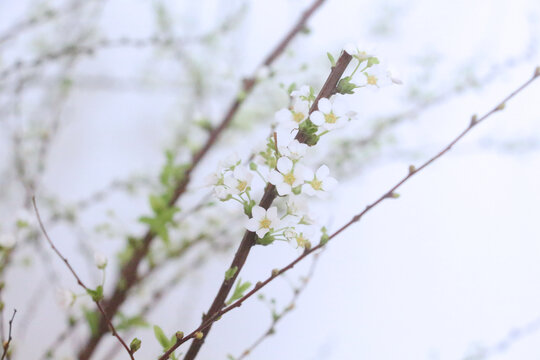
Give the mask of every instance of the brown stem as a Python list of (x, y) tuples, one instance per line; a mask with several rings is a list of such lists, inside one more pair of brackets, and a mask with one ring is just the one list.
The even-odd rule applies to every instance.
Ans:
[[(203, 324), (209, 319), (213, 318), (225, 305), (225, 301), (248, 256), (250, 251), (256, 240), (256, 235), (254, 232), (246, 231), (229, 268), (238, 268), (235, 273), (229, 280), (225, 279), (222, 284), (209, 309), (203, 319)], [(337, 84), (341, 78), (345, 70), (352, 59), (352, 57), (343, 51), (335, 66), (331, 71), (327, 79), (310, 110), (310, 113), (317, 109), (318, 99), (330, 97), (335, 91)], [(193, 360), (197, 355), (211, 327), (211, 322), (205, 329), (202, 339), (193, 341), (184, 359), (185, 360)], [(268, 184), (259, 205), (265, 209), (268, 209), (277, 195), (274, 185)], [(170, 354), (179, 346), (178, 342), (161, 356), (160, 360), (168, 359)], [(299, 132), (295, 138), (303, 144), (306, 140), (303, 133)]]
[[(212, 130), (206, 142), (200, 150), (192, 158), (191, 165), (186, 171), (183, 178), (177, 185), (168, 205), (174, 205), (177, 201), (186, 190), (192, 173), (197, 166), (217, 141), (221, 134), (229, 125), (246, 98), (252, 91), (256, 84), (255, 75), (244, 81), (242, 91), (246, 96), (237, 97), (232, 104), (219, 125)], [(156, 235), (149, 230), (143, 237), (140, 245), (135, 252), (133, 256), (124, 266), (120, 272), (121, 283), (117, 285), (113, 293), (108, 299), (104, 301), (105, 311), (109, 318), (113, 317), (124, 302), (130, 289), (138, 282), (137, 271), (139, 265), (146, 255), (155, 236)], [(326, 0), (316, 0), (305, 12), (293, 28), (289, 31), (285, 37), (265, 59), (261, 66), (270, 66), (285, 50), (293, 38), (303, 29), (308, 20), (312, 15), (322, 4)], [(101, 316), (97, 331), (81, 349), (78, 355), (79, 360), (88, 360), (95, 350), (104, 334), (108, 331), (106, 320)]]

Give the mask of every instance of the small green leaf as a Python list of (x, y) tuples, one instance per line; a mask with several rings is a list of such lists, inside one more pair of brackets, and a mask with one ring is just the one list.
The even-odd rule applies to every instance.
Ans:
[(244, 292), (251, 286), (251, 283), (249, 282), (242, 283), (242, 279), (239, 279), (232, 295), (228, 301), (225, 303), (228, 305), (239, 299), (244, 296)]
[(91, 296), (93, 301), (98, 302), (102, 300), (103, 298), (103, 286), (101, 285), (99, 285), (95, 290), (91, 289), (87, 289), (87, 294)]
[(257, 244), (263, 245), (265, 246), (273, 243), (275, 240), (274, 236), (272, 236), (269, 232), (265, 234), (263, 238), (258, 238), (257, 240)]
[(367, 66), (368, 68), (376, 64), (379, 64), (379, 62), (378, 58), (374, 57), (370, 57), (369, 59), (368, 57)]
[(334, 58), (330, 52), (327, 52), (327, 56), (331, 63), (331, 66), (334, 67), (336, 66), (336, 63)]
[(159, 326), (155, 325), (154, 324), (153, 331), (154, 329), (154, 334), (156, 338), (161, 345), (164, 349), (168, 349), (169, 347), (169, 340), (163, 331)]
[(98, 334), (99, 318), (98, 312), (89, 310), (87, 309), (83, 309), (84, 316), (89, 326), (92, 335), (94, 336)]
[(234, 277), (238, 269), (238, 267), (236, 266), (233, 267), (228, 269), (225, 273), (225, 280), (227, 281)]
[(324, 227), (321, 229), (322, 235), (320, 241), (320, 245), (324, 246), (329, 240), (329, 235), (328, 235), (326, 227)]
[(348, 76), (343, 78), (338, 82), (337, 88), (337, 92), (341, 94), (352, 94), (354, 93), (354, 89), (358, 87), (353, 83), (351, 83), (352, 77)]

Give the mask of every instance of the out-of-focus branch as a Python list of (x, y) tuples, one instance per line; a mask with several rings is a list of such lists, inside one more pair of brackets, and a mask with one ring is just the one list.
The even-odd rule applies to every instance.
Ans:
[(12, 327), (13, 321), (17, 311), (18, 310), (14, 309), (13, 314), (9, 322), (8, 338), (6, 342), (3, 343), (3, 354), (0, 360), (4, 360), (8, 355), (9, 349), (10, 344), (12, 340)]
[[(64, 263), (69, 270), (75, 278), (79, 286), (81, 286), (87, 293), (90, 290), (82, 281), (74, 269), (69, 262), (56, 247), (49, 236), (45, 228), (40, 216), (35, 199), (35, 196), (32, 200), (34, 208), (39, 224), (44, 236), (52, 249)], [(118, 340), (122, 345), (128, 353), (131, 359), (134, 360), (133, 353), (126, 343), (118, 333), (110, 320), (106, 315), (104, 310), (100, 303), (100, 300), (93, 298), (93, 302), (94, 301), (98, 309), (105, 318), (110, 329), (112, 333)]]

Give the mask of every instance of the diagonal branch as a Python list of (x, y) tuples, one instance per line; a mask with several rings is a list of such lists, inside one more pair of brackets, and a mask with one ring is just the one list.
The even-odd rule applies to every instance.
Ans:
[[(226, 299), (248, 256), (252, 247), (256, 241), (256, 235), (254, 232), (246, 231), (229, 268), (238, 268), (232, 277), (224, 280), (207, 313), (203, 318), (203, 324), (207, 323), (208, 319), (212, 319), (224, 307)], [(340, 57), (331, 71), (327, 79), (310, 110), (310, 113), (317, 109), (318, 100), (322, 98), (327, 98), (334, 94), (337, 85), (352, 58), (349, 54), (343, 51)], [(206, 327), (202, 338), (197, 340), (192, 343), (184, 359), (185, 360), (193, 360), (197, 355), (211, 327), (212, 321)], [(258, 206), (268, 209), (271, 205), (277, 195), (274, 185), (268, 184)], [(160, 357), (160, 360), (166, 360), (182, 342), (177, 340), (177, 343), (173, 346)], [(299, 132), (295, 138), (300, 142), (305, 144), (306, 138), (302, 132)]]
[(540, 67), (538, 67), (531, 78), (505, 98), (491, 110), (479, 118), (473, 116), (467, 128), (463, 131), (438, 153), (429, 159), (416, 169), (411, 167), (408, 174), (376, 200), (370, 204), (362, 211), (356, 215), (349, 221), (328, 237), (325, 241), (321, 241), (317, 246), (305, 251), (298, 257), (284, 267), (278, 270), (273, 270), (271, 276), (261, 282), (257, 282), (254, 288), (239, 299), (228, 306), (220, 308), (217, 312), (208, 314), (199, 327), (181, 339), (158, 360), (166, 360), (174, 350), (190, 339), (194, 339), (193, 345), (201, 342), (196, 340), (197, 335), (204, 331), (208, 332), (214, 322), (230, 311), (240, 306), (248, 299), (272, 281), (282, 274), (293, 268), (296, 264), (325, 246), (328, 241), (334, 238), (353, 224), (359, 221), (364, 215), (386, 199), (393, 197), (395, 191), (411, 178), (444, 155), (458, 142), (477, 125), (482, 122), (495, 113), (503, 110), (506, 103), (540, 77)]
[[(186, 190), (190, 180), (191, 174), (201, 161), (215, 144), (222, 133), (230, 124), (239, 109), (247, 97), (253, 90), (256, 84), (256, 76), (255, 75), (244, 81), (241, 92), (247, 96), (238, 97), (233, 101), (224, 117), (219, 125), (212, 130), (206, 142), (203, 146), (192, 158), (190, 167), (186, 170), (182, 179), (177, 184), (169, 203), (170, 206), (174, 205)], [(120, 307), (126, 299), (129, 291), (138, 281), (137, 270), (141, 262), (145, 257), (149, 250), (150, 246), (156, 236), (152, 231), (148, 230), (146, 234), (142, 237), (141, 245), (137, 248), (133, 256), (123, 267), (120, 271), (120, 278), (123, 280), (118, 284), (113, 293), (104, 303), (105, 307), (105, 312), (110, 319), (115, 315)], [(316, 0), (312, 4), (302, 15), (295, 25), (265, 59), (261, 66), (270, 66), (285, 50), (293, 38), (305, 28), (307, 22), (316, 10), (323, 4), (325, 0)], [(108, 330), (107, 323), (103, 315), (100, 319), (97, 333), (91, 337), (88, 341), (81, 349), (78, 356), (80, 360), (88, 360), (94, 351), (103, 336)]]

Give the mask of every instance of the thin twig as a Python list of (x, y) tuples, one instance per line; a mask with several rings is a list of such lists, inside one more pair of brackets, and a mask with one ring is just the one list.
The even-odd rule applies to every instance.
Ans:
[(332, 234), (328, 237), (327, 241), (321, 242), (316, 246), (310, 249), (305, 251), (298, 257), (284, 267), (276, 271), (272, 271), (271, 276), (261, 282), (256, 283), (255, 287), (235, 302), (215, 313), (206, 317), (202, 324), (197, 328), (180, 340), (159, 358), (159, 360), (166, 360), (174, 350), (187, 341), (191, 339), (195, 339), (196, 334), (202, 332), (211, 327), (213, 323), (230, 311), (240, 306), (248, 299), (272, 281), (282, 274), (293, 268), (294, 266), (305, 258), (324, 247), (326, 243), (334, 238), (353, 224), (357, 222), (368, 212), (386, 199), (394, 197), (395, 191), (399, 188), (412, 177), (424, 169), (445, 154), (458, 142), (474, 127), (485, 120), (493, 114), (504, 109), (506, 103), (537, 79), (540, 75), (540, 67), (538, 67), (531, 78), (518, 88), (511, 93), (492, 109), (480, 118), (473, 117), (467, 128), (464, 130), (445, 147), (439, 152), (416, 169), (411, 168), (408, 174), (371, 204)]
[(13, 314), (9, 322), (8, 339), (3, 345), (3, 354), (0, 360), (4, 360), (6, 357), (8, 353), (10, 344), (12, 340), (12, 327), (13, 321), (17, 311), (18, 310), (14, 309)]
[[(82, 281), (67, 259), (62, 254), (56, 247), (49, 236), (42, 222), (37, 206), (36, 201), (34, 196), (32, 200), (35, 212), (41, 229), (47, 241), (52, 249), (65, 264), (69, 270), (75, 278), (79, 286), (80, 286), (86, 291), (90, 290)], [(94, 300), (95, 303), (98, 309), (106, 320), (110, 329), (112, 333), (118, 340), (122, 345), (128, 353), (131, 359), (134, 360), (133, 354), (131, 350), (125, 342), (117, 332), (114, 326), (110, 320), (107, 316), (102, 306), (98, 300)]]
[(275, 333), (276, 325), (288, 314), (295, 309), (296, 303), (298, 299), (309, 283), (313, 276), (319, 257), (320, 253), (314, 254), (313, 261), (306, 276), (301, 278), (301, 285), (298, 287), (293, 287), (293, 296), (289, 302), (280, 313), (272, 313), (272, 322), (265, 332), (258, 338), (235, 359), (237, 360), (243, 360), (252, 353), (254, 349), (258, 347), (262, 342)]

